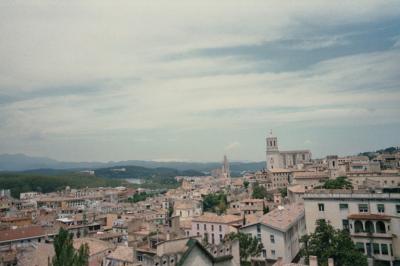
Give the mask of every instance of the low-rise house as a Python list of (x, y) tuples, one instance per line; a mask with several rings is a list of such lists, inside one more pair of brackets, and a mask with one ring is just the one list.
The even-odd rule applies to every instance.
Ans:
[(262, 216), (257, 222), (244, 225), (240, 230), (241, 232), (252, 235), (260, 240), (263, 244), (264, 248), (260, 257), (253, 259), (261, 261), (275, 261), (281, 257), (283, 262), (292, 262), (300, 250), (300, 237), (306, 233), (305, 223), (304, 206), (301, 204), (291, 204), (293, 205), (280, 206), (272, 211)]
[(233, 215), (219, 215), (212, 213), (205, 213), (201, 216), (197, 217), (192, 220), (191, 236), (197, 236), (202, 237), (206, 241), (211, 244), (217, 244), (221, 243), (225, 236), (231, 232), (235, 232), (237, 227), (240, 227), (243, 223), (243, 218), (239, 216)]
[(182, 266), (207, 265), (224, 266), (240, 266), (239, 244), (237, 240), (232, 242), (222, 243), (218, 245), (209, 245), (206, 247), (196, 238), (181, 238), (179, 239), (169, 240), (159, 243), (157, 247), (152, 255), (143, 255), (138, 258), (143, 266), (152, 266), (156, 265), (175, 266), (179, 265)]
[(73, 245), (74, 249), (78, 250), (82, 244), (87, 244), (89, 248), (89, 266), (100, 266), (105, 264), (106, 260), (106, 256), (108, 256), (114, 249), (115, 251), (115, 246), (109, 242), (103, 241), (95, 238), (91, 238), (87, 237), (86, 238), (82, 238), (76, 239), (73, 240)]
[(113, 251), (107, 255), (105, 262), (105, 266), (131, 266), (138, 265), (135, 257), (134, 254), (133, 248), (126, 246), (122, 246), (120, 245)]
[(203, 211), (202, 206), (202, 202), (195, 200), (178, 200), (174, 202), (174, 212), (175, 216), (179, 216), (182, 221), (190, 219), (194, 217), (199, 216), (201, 215)]
[(19, 227), (17, 228), (13, 227), (9, 229), (3, 230), (0, 231), (0, 249), (14, 248), (18, 248), (22, 247), (29, 246), (36, 243), (44, 242), (48, 235), (47, 234), (45, 229), (41, 226), (28, 226), (24, 227)]

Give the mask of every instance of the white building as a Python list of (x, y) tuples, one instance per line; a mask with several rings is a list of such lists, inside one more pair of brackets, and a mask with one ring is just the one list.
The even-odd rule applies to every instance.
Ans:
[(239, 216), (233, 215), (219, 215), (212, 213), (205, 213), (201, 216), (192, 219), (192, 225), (191, 236), (197, 236), (201, 237), (207, 241), (208, 243), (217, 245), (221, 243), (224, 238), (226, 234), (237, 231), (236, 228), (241, 226), (243, 223), (243, 218)]
[(277, 260), (282, 257), (282, 261), (286, 263), (292, 261), (298, 253), (300, 249), (300, 245), (299, 241), (301, 237), (306, 232), (305, 223), (304, 206), (301, 204), (294, 204), (292, 205), (280, 206), (276, 209), (262, 216), (258, 222), (246, 225), (241, 228), (240, 231), (247, 234), (250, 234), (260, 239), (264, 247), (260, 258), (255, 258), (259, 260)]
[(268, 170), (279, 168), (292, 168), (297, 165), (306, 163), (311, 162), (311, 152), (308, 150), (303, 150), (283, 151), (279, 151), (277, 137), (272, 135), (272, 130), (270, 136), (266, 138), (266, 158), (267, 156), (266, 162), (266, 166)]
[(368, 191), (334, 190), (315, 190), (310, 192), (305, 193), (304, 198), (306, 220), (308, 233), (314, 233), (316, 226), (316, 220), (320, 219), (324, 219), (336, 229), (344, 229), (349, 231), (352, 239), (361, 251), (379, 261), (385, 262), (392, 266), (394, 262), (400, 263), (400, 193), (372, 193)]
[(174, 204), (174, 212), (175, 216), (179, 216), (181, 221), (188, 220), (189, 220), (194, 217), (199, 216), (203, 213), (202, 206), (202, 202), (195, 200), (176, 200)]

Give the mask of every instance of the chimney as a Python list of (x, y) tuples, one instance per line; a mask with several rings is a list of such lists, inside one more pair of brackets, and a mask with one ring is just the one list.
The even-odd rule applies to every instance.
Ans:
[(316, 256), (309, 256), (309, 266), (318, 266), (318, 261)]

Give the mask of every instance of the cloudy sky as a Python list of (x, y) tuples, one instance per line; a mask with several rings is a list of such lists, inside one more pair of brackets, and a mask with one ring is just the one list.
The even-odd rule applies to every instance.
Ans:
[(265, 160), (265, 137), (271, 128), (278, 137), (281, 149), (310, 148), (316, 157), (332, 154), (350, 154), (400, 144), (400, 1), (388, 1), (184, 1), (52, 1), (3, 0), (0, 4), (0, 153), (22, 153), (70, 161), (142, 159), (207, 161), (221, 160), (225, 152), (231, 160)]

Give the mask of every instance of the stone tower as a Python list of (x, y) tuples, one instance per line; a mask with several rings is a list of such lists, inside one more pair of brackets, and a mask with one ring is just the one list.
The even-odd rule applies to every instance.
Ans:
[(273, 136), (272, 131), (271, 129), (269, 136), (266, 139), (266, 168), (269, 170), (279, 168), (281, 168), (281, 158), (278, 147), (278, 142), (277, 137)]
[(230, 178), (230, 169), (228, 160), (226, 155), (224, 155), (224, 159), (222, 169), (222, 173), (225, 178)]

